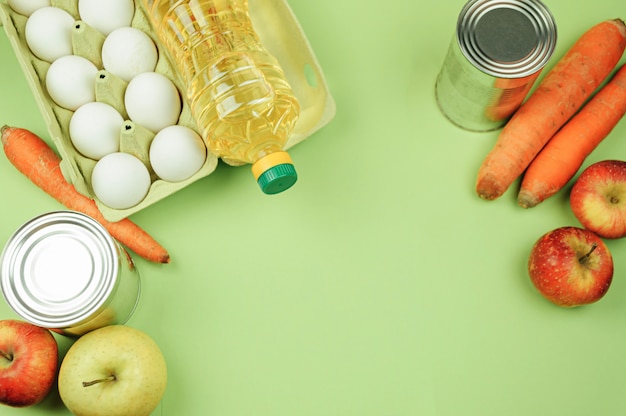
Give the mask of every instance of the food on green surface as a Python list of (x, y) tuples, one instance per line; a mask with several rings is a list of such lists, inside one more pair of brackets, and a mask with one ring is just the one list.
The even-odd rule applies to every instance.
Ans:
[(103, 34), (107, 35), (116, 29), (122, 27), (130, 26), (135, 12), (135, 6), (133, 0), (78, 0), (78, 12), (82, 21), (83, 21)]
[[(273, 194), (285, 191), (296, 183), (297, 175), (294, 164), (287, 150), (287, 144), (301, 115), (302, 104), (296, 95), (279, 61), (265, 46), (256, 32), (246, 2), (235, 8), (223, 8), (217, 1), (213, 7), (172, 7), (169, 1), (159, 0), (144, 0), (142, 3), (164, 50), (172, 59), (185, 86), (186, 97), (201, 134), (210, 150), (227, 164), (236, 165), (251, 164), (253, 176), (264, 193)], [(185, 22), (194, 22), (193, 28)]]
[(166, 181), (175, 182), (186, 180), (194, 174), (204, 165), (207, 155), (207, 149), (202, 139), (198, 133), (188, 127), (177, 125), (173, 125), (163, 129), (156, 134), (150, 145), (149, 152), (150, 163), (154, 171), (159, 178)]
[(613, 277), (613, 261), (610, 251), (601, 238), (592, 231), (576, 227), (561, 227), (546, 233), (536, 241), (531, 250), (528, 262), (528, 272), (531, 281), (541, 295), (554, 304), (565, 308), (580, 306), (598, 301), (605, 295), (609, 288)]
[(147, 416), (157, 407), (165, 391), (167, 383), (167, 369), (164, 356), (155, 341), (143, 331), (124, 325), (113, 325), (91, 331), (79, 338), (69, 349), (61, 364), (58, 381), (59, 392), (63, 402), (72, 413), (83, 416)]
[(26, 129), (4, 126), (1, 130), (1, 138), (4, 151), (10, 162), (36, 185), (69, 209), (81, 212), (92, 217), (102, 224), (115, 239), (140, 256), (150, 261), (161, 263), (169, 263), (170, 257), (167, 251), (145, 231), (127, 218), (116, 222), (110, 222), (105, 219), (93, 200), (77, 192), (73, 186), (65, 180), (60, 167), (60, 159), (54, 151), (39, 137)]
[(521, 174), (548, 141), (584, 103), (615, 67), (621, 58), (626, 47), (626, 26), (620, 18), (601, 22), (586, 31), (547, 74), (525, 103), (519, 108), (500, 133), (493, 148), (487, 155), (479, 169), (476, 184), (476, 192), (483, 199), (492, 200), (500, 197)]
[(37, 58), (50, 63), (63, 56), (70, 55), (73, 53), (72, 40), (72, 31), (74, 27), (75, 20), (69, 13), (59, 8), (53, 7), (43, 7), (33, 12), (26, 22), (25, 29), (25, 39), (28, 46), (31, 51)]
[(158, 52), (157, 47), (151, 38), (143, 31), (137, 28), (131, 27), (122, 27), (111, 32), (104, 41), (101, 52), (104, 69), (116, 76), (127, 82), (136, 76), (144, 72), (151, 72), (155, 70), (158, 60)]
[[(64, 176), (79, 193), (94, 201), (104, 218), (111, 222), (119, 221), (184, 187), (189, 183), (209, 174), (217, 167), (217, 156), (205, 151), (205, 162), (192, 176), (180, 181), (162, 180), (153, 171), (148, 154), (151, 141), (158, 131), (167, 126), (178, 125), (197, 130), (196, 124), (181, 93), (183, 87), (169, 59), (159, 54), (159, 46), (144, 11), (133, 0), (114, 0), (105, 2), (89, 0), (74, 0), (69, 2), (59, 1), (40, 7), (39, 13), (61, 16), (72, 15), (72, 25), (67, 24), (68, 46), (60, 56), (46, 62), (29, 48), (25, 39), (26, 25), (29, 19), (6, 7), (2, 11), (14, 25), (8, 33), (17, 37), (12, 44), (42, 108), (47, 125), (59, 155)], [(138, 203), (124, 203), (128, 208), (115, 208), (104, 203), (95, 193), (91, 180), (94, 167), (104, 156), (118, 152), (127, 153), (139, 159), (149, 171), (151, 183), (146, 196)], [(56, 36), (55, 32), (47, 29), (51, 22), (40, 25), (49, 32), (38, 33), (43, 41), (42, 48), (46, 49), (48, 38)]]
[(603, 160), (587, 167), (576, 180), (570, 192), (570, 205), (573, 213), (583, 227), (592, 231), (604, 238), (616, 239), (626, 236), (626, 162), (619, 160)]
[(180, 93), (174, 83), (166, 76), (157, 72), (144, 72), (133, 77), (128, 84), (124, 96), (124, 104), (130, 120), (146, 128), (155, 134), (166, 127), (177, 124), (182, 110), (182, 105)]
[(518, 197), (518, 202), (521, 207), (526, 208), (534, 207), (563, 188), (576, 173), (582, 165), (586, 158), (609, 134), (626, 112), (626, 65), (623, 65), (609, 82), (569, 121), (550, 140), (530, 164), (523, 177)]
[(98, 68), (90, 61), (85, 58), (75, 55), (68, 55), (59, 58), (51, 64), (46, 74), (46, 79), (45, 86), (52, 100), (59, 106), (69, 110), (74, 111), (82, 105), (91, 102), (95, 101), (95, 81)]
[(82, 105), (72, 114), (69, 124), (69, 136), (72, 144), (77, 151), (84, 156), (95, 160), (99, 160), (108, 154), (118, 151), (120, 146), (120, 132), (125, 120), (118, 111), (110, 105), (100, 102), (93, 101)]
[(57, 378), (58, 349), (56, 341), (50, 331), (27, 322), (7, 319), (0, 321), (0, 403), (14, 407), (27, 407), (41, 402), (48, 394)]
[(99, 200), (106, 205), (112, 208), (119, 209), (125, 209), (133, 207), (142, 201), (148, 193), (151, 183), (151, 177), (146, 165), (136, 157), (130, 154), (121, 152), (115, 152), (105, 156), (97, 162), (92, 172), (91, 178), (91, 182), (94, 193)]

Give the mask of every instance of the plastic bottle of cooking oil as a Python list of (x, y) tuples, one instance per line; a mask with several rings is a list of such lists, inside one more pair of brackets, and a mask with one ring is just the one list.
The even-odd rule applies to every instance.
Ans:
[(268, 194), (280, 193), (295, 183), (297, 176), (291, 157), (283, 149), (299, 116), (299, 104), (278, 62), (264, 47), (254, 29), (249, 15), (247, 0), (142, 0), (156, 34), (174, 62), (187, 88), (187, 98), (193, 116), (211, 151), (231, 165), (252, 164), (252, 171), (262, 190)]

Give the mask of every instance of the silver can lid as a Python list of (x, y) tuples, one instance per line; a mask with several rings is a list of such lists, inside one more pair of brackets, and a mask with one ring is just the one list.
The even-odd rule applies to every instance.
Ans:
[(35, 217), (20, 227), (10, 238), (4, 248), (0, 260), (0, 281), (3, 294), (10, 307), (24, 319), (40, 326), (51, 328), (67, 328), (86, 319), (108, 301), (118, 282), (119, 259), (116, 243), (103, 226), (91, 217), (74, 211), (57, 211)]
[(545, 66), (555, 49), (557, 33), (555, 21), (549, 9), (538, 0), (469, 0), (459, 14), (457, 25), (457, 41), (466, 58), (479, 69), (489, 75), (501, 78), (520, 78), (534, 74)]

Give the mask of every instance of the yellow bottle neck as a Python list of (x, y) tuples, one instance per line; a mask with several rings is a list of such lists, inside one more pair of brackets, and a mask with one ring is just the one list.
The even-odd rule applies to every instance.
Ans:
[(289, 154), (285, 151), (279, 151), (277, 152), (271, 153), (258, 159), (252, 166), (252, 172), (256, 181), (264, 172), (265, 172), (275, 166), (282, 164), (294, 164)]

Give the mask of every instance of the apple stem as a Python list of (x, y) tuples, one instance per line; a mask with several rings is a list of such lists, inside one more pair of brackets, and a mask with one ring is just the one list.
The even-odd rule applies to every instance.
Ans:
[(595, 243), (594, 242), (591, 248), (588, 253), (587, 253), (578, 260), (582, 263), (583, 263), (587, 261), (587, 260), (590, 256), (595, 250), (595, 249), (599, 246)]
[(92, 386), (99, 383), (111, 381), (115, 381), (116, 379), (117, 378), (113, 375), (110, 376), (105, 378), (94, 380), (87, 382), (82, 382), (83, 387), (87, 387)]
[(4, 351), (0, 351), (0, 355), (5, 358), (5, 359), (9, 361), (13, 361), (13, 355), (9, 353), (5, 353)]

